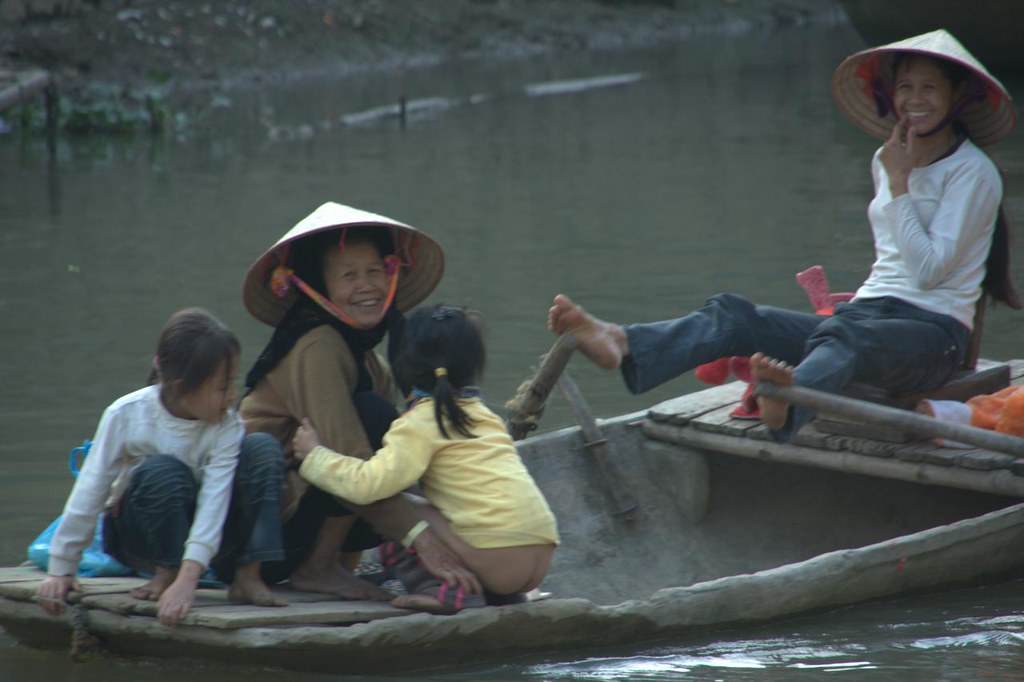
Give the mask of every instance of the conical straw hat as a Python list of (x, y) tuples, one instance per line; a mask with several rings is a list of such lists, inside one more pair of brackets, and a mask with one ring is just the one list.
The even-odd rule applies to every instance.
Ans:
[(965, 125), (972, 142), (980, 146), (990, 145), (1008, 136), (1016, 124), (1017, 112), (1005, 87), (946, 30), (940, 29), (935, 31), (856, 53), (842, 62), (833, 74), (832, 84), (834, 97), (839, 107), (852, 122), (875, 138), (888, 139), (897, 120), (895, 112), (889, 111), (876, 94), (876, 88), (883, 88), (891, 102), (893, 96), (892, 67), (894, 52), (909, 52), (947, 60), (962, 65), (976, 76), (978, 98), (966, 106), (957, 118)]
[(397, 256), (402, 264), (398, 281), (394, 305), (402, 312), (409, 310), (424, 300), (440, 282), (444, 268), (444, 254), (439, 244), (420, 230), (383, 216), (329, 201), (322, 205), (292, 228), (252, 264), (245, 277), (243, 287), (243, 302), (248, 311), (257, 319), (271, 326), (277, 326), (300, 293), (293, 288), (283, 297), (278, 297), (272, 290), (270, 281), (273, 270), (287, 258), (289, 245), (301, 239), (320, 232), (345, 227), (378, 227), (390, 232)]

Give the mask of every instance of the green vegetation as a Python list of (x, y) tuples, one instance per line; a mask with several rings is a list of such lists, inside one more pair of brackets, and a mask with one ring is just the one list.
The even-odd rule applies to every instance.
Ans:
[[(182, 122), (180, 116), (174, 116), (168, 108), (163, 87), (158, 85), (142, 88), (127, 88), (120, 86), (97, 83), (90, 83), (81, 91), (71, 96), (62, 95), (57, 98), (57, 130), (69, 133), (134, 133), (138, 132), (161, 133), (169, 127)], [(43, 132), (46, 128), (46, 110), (41, 100), (21, 107), (18, 123), (22, 131)]]

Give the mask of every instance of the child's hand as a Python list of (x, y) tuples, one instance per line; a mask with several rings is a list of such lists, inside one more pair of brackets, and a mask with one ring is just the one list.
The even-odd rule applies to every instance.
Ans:
[(292, 444), (295, 458), (300, 461), (304, 460), (310, 451), (317, 447), (321, 444), (317, 433), (308, 418), (303, 418), (302, 422), (293, 438)]
[(69, 591), (81, 591), (81, 587), (75, 576), (49, 576), (38, 586), (36, 594), (36, 600), (39, 606), (47, 613), (51, 615), (59, 615), (64, 611), (66, 598)]

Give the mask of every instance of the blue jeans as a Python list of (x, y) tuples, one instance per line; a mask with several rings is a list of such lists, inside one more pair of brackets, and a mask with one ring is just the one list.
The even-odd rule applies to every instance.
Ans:
[[(839, 304), (831, 318), (755, 304), (736, 294), (718, 294), (693, 313), (674, 320), (625, 326), (630, 352), (622, 363), (622, 376), (631, 393), (642, 393), (707, 362), (729, 356), (749, 356), (757, 351), (795, 366), (794, 384), (829, 392), (837, 392), (853, 382), (866, 383), (893, 393), (932, 389), (945, 383), (962, 363), (971, 332), (952, 317), (929, 312), (894, 297), (861, 300)], [(809, 409), (794, 406), (784, 427), (772, 435), (779, 441), (788, 441), (814, 415)]]
[[(157, 455), (148, 458), (135, 469), (128, 487), (115, 510), (108, 512), (105, 524), (104, 550), (138, 572), (152, 573), (156, 567), (176, 569), (181, 565), (185, 545), (194, 517), (199, 486), (190, 468), (182, 461), (170, 455)], [(284, 474), (284, 460), (280, 444), (268, 434), (250, 434), (243, 440), (230, 503), (219, 550), (210, 564), (223, 582), (232, 582), (236, 567), (251, 563), (278, 560), (284, 557), (278, 513)]]

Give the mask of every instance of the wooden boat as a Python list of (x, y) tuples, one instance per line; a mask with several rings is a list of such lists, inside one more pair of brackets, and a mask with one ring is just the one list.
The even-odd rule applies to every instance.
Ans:
[(997, 77), (1024, 70), (1024, 52), (1020, 46), (1020, 30), (1024, 23), (1024, 5), (1013, 0), (931, 0), (924, 2), (905, 0), (898, 2), (886, 0), (838, 0), (854, 28), (869, 45), (880, 45), (941, 28), (948, 30)]
[[(275, 609), (229, 604), (223, 590), (201, 590), (194, 611), (175, 629), (158, 625), (154, 603), (135, 601), (125, 594), (140, 578), (82, 578), (84, 591), (63, 617), (48, 617), (31, 600), (42, 574), (33, 568), (0, 569), (0, 622), (11, 637), (34, 646), (68, 648), (98, 639), (105, 651), (136, 656), (206, 658), (321, 672), (384, 673), (546, 652), (590, 649), (669, 640), (882, 598), (1007, 577), (1021, 572), (1024, 560), (1024, 459), (985, 450), (941, 448), (924, 439), (899, 442), (822, 433), (809, 426), (790, 444), (774, 443), (759, 423), (729, 417), (746, 385), (737, 382), (704, 390), (598, 424), (605, 443), (588, 445), (579, 427), (522, 440), (521, 452), (559, 517), (563, 543), (543, 588), (551, 597), (516, 605), (468, 610), (453, 616), (414, 614), (377, 603), (331, 601), (329, 597), (283, 591), (292, 605)], [(1014, 383), (1024, 383), (1024, 361), (1009, 363)]]

